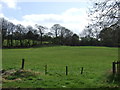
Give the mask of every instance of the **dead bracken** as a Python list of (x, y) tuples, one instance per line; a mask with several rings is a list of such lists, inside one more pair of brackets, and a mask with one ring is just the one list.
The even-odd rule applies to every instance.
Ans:
[(3, 84), (5, 82), (20, 81), (23, 80), (25, 78), (33, 78), (40, 74), (40, 72), (34, 72), (30, 70), (20, 70), (22, 69), (18, 70), (13, 69), (11, 70), (1, 70), (0, 72), (2, 76), (2, 80)]

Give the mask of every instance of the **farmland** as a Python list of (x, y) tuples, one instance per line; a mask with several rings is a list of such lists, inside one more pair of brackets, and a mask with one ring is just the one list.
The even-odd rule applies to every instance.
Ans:
[[(29, 73), (33, 73), (27, 77), (20, 77), (20, 75), (17, 76), (17, 77), (13, 75), (9, 76), (7, 80), (3, 80), (3, 86), (4, 88), (9, 87), (13, 87), (18, 88), (16, 87), (27, 88), (89, 88), (108, 87), (118, 87), (118, 84), (111, 82), (107, 82), (107, 76), (111, 73), (112, 63), (113, 61), (117, 61), (118, 59), (118, 48), (104, 47), (100, 47), (82, 46), (78, 47), (64, 46), (56, 46), (52, 47), (47, 47), (18, 49), (3, 49), (2, 54), (2, 65), (4, 70), (19, 70), (21, 67), (21, 61), (24, 57), (25, 61), (25, 65), (24, 70)], [(48, 73), (45, 75), (44, 69), (46, 64), (49, 68), (47, 69)], [(68, 66), (68, 75), (65, 75), (65, 67)], [(83, 74), (81, 74), (81, 67), (83, 67)], [(14, 80), (13, 77), (17, 79), (19, 78), (19, 80)]]

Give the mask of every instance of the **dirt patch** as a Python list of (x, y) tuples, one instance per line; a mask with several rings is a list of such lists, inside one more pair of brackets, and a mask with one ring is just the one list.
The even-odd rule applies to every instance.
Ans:
[(34, 72), (30, 70), (20, 70), (22, 69), (18, 70), (13, 69), (11, 70), (2, 70), (1, 72), (2, 78), (2, 82), (9, 82), (16, 81), (20, 81), (24, 79), (30, 78), (34, 78), (38, 75), (40, 75), (40, 72)]

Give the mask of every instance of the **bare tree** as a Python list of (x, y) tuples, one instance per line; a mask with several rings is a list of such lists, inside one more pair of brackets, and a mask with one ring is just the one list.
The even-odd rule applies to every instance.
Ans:
[(19, 24), (17, 24), (16, 27), (18, 33), (18, 37), (20, 38), (18, 38), (20, 42), (20, 46), (23, 47), (23, 39), (24, 39), (23, 35), (25, 27), (23, 25)]
[(90, 11), (89, 15), (91, 19), (93, 25), (94, 23), (95, 25), (100, 27), (101, 28), (107, 27), (108, 25), (108, 27), (113, 24), (118, 23), (120, 24), (119, 22), (120, 18), (120, 1), (118, 0), (100, 0), (97, 2), (95, 1), (93, 8), (90, 9)]
[(7, 35), (7, 27), (8, 21), (3, 18), (0, 18), (0, 27), (2, 28), (0, 28), (2, 35), (2, 46), (4, 43), (4, 41)]
[[(94, 8), (90, 9), (89, 17), (90, 16), (92, 23), (93, 24), (95, 24), (97, 28), (98, 27), (102, 30), (103, 29), (112, 26), (110, 25), (118, 24), (116, 25), (120, 26), (120, 0), (101, 0), (97, 1), (96, 3), (96, 0), (93, 7)], [(120, 65), (118, 65), (118, 70), (117, 70), (120, 75)], [(120, 57), (117, 58), (120, 60)], [(119, 38), (118, 39), (119, 41)]]
[(44, 40), (42, 40), (44, 32), (46, 31), (44, 30), (48, 28), (46, 27), (44, 27), (40, 25), (37, 24), (35, 25), (38, 30), (39, 30), (40, 36), (41, 45), (42, 45), (42, 41)]
[(53, 32), (53, 34), (54, 34), (56, 38), (60, 35), (61, 31), (61, 25), (59, 24), (54, 24), (51, 28), (51, 32)]
[(8, 36), (8, 41), (10, 38), (10, 42), (12, 43), (10, 43), (12, 48), (13, 44), (13, 33), (15, 29), (15, 25), (11, 22), (8, 22), (8, 33), (9, 31)]

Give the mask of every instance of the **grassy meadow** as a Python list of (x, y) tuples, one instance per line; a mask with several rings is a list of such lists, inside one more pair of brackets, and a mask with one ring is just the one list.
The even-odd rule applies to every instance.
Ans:
[[(108, 78), (107, 78), (110, 73), (111, 73), (112, 63), (113, 61), (117, 61), (118, 59), (118, 48), (105, 47), (101, 47), (81, 46), (77, 47), (65, 46), (57, 46), (53, 47), (47, 47), (35, 48), (15, 49), (3, 49), (2, 52), (2, 66), (4, 70), (19, 70), (21, 67), (21, 61), (23, 57), (25, 60), (25, 66), (24, 70), (27, 72), (22, 75), (18, 72), (15, 77), (15, 75), (9, 75), (6, 80), (3, 80), (3, 88), (12, 87), (19, 88), (17, 87), (24, 88), (90, 88), (109, 87), (118, 87), (119, 85), (113, 82), (109, 82)], [(44, 69), (46, 64), (48, 67), (48, 72), (46, 76), (44, 70)], [(66, 77), (65, 72), (65, 66), (68, 66), (68, 74)], [(83, 67), (83, 74), (81, 74), (81, 67)]]

